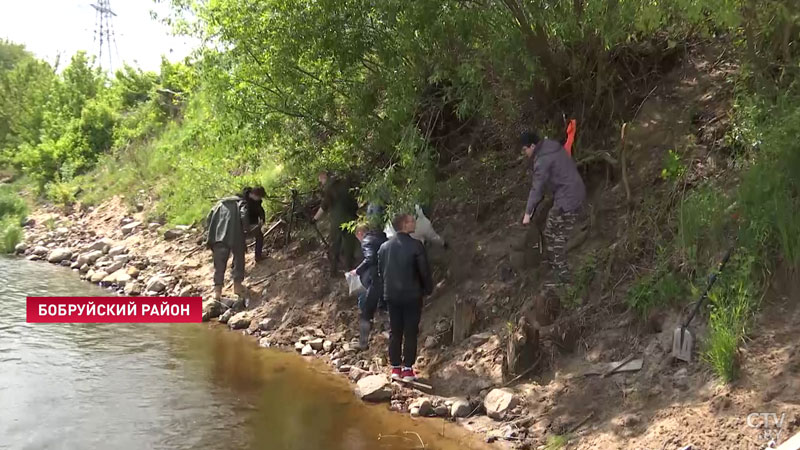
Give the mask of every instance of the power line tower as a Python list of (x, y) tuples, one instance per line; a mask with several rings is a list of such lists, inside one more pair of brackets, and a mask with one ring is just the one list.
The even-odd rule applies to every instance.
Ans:
[(106, 46), (109, 60), (109, 70), (112, 70), (112, 58), (111, 45), (113, 41), (115, 53), (119, 56), (113, 26), (112, 18), (118, 16), (110, 9), (110, 0), (97, 0), (97, 4), (90, 4), (96, 11), (96, 24), (94, 32), (94, 42), (99, 42), (98, 60), (102, 68), (102, 57), (104, 44)]

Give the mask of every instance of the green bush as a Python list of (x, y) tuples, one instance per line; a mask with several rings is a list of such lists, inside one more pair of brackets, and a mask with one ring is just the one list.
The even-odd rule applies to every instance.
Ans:
[(0, 220), (0, 253), (9, 253), (13, 252), (14, 248), (22, 239), (23, 233), (17, 217), (12, 216)]
[(641, 316), (645, 316), (656, 307), (670, 306), (683, 303), (687, 301), (688, 291), (685, 281), (681, 279), (679, 274), (668, 271), (661, 266), (651, 273), (637, 280), (629, 290), (626, 296), (626, 302), (631, 307)]
[(19, 220), (25, 216), (27, 212), (27, 205), (19, 193), (9, 186), (0, 186), (0, 220), (13, 217)]

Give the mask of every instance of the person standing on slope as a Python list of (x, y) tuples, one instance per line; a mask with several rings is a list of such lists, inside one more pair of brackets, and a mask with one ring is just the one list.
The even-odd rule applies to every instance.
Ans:
[(400, 214), (393, 220), (393, 226), (397, 232), (396, 236), (383, 244), (378, 252), (378, 274), (383, 283), (384, 289), (383, 294), (388, 306), (390, 326), (389, 355), (392, 367), (391, 374), (392, 379), (402, 379), (406, 381), (414, 381), (416, 376), (413, 370), (413, 365), (416, 359), (418, 334), (423, 304), (423, 297), (431, 294), (433, 290), (433, 282), (424, 245), (409, 235), (415, 230), (416, 222), (411, 214)]
[(266, 195), (264, 187), (259, 186), (254, 187), (245, 187), (238, 197), (247, 202), (248, 218), (249, 227), (245, 231), (245, 238), (253, 237), (255, 240), (254, 256), (257, 263), (263, 260), (262, 251), (263, 253), (264, 237), (262, 227), (265, 222), (265, 212), (262, 205), (262, 200)]
[(325, 212), (329, 213), (330, 231), (329, 236), (330, 244), (329, 255), (331, 275), (335, 275), (338, 269), (339, 260), (343, 256), (346, 268), (353, 267), (356, 247), (356, 240), (353, 234), (341, 228), (342, 224), (356, 220), (358, 208), (358, 203), (350, 192), (348, 185), (342, 180), (333, 177), (326, 171), (318, 173), (318, 180), (323, 190), (322, 203), (320, 207), (313, 218), (314, 222), (318, 221)]
[(220, 199), (212, 209), (206, 219), (207, 228), (206, 245), (212, 252), (214, 268), (214, 299), (220, 301), (222, 292), (225, 272), (229, 258), (233, 255), (232, 273), (234, 284), (234, 293), (239, 296), (244, 294), (243, 282), (245, 274), (245, 231), (249, 225), (249, 213), (246, 201), (237, 196)]
[(383, 296), (383, 285), (378, 276), (378, 252), (383, 243), (388, 240), (386, 235), (379, 227), (380, 221), (372, 221), (379, 226), (360, 225), (356, 230), (356, 238), (360, 241), (364, 260), (351, 272), (359, 276), (361, 283), (367, 290), (358, 296), (358, 304), (360, 313), (359, 322), (359, 349), (368, 350), (369, 338), (373, 319), (379, 303)]
[[(572, 282), (566, 255), (566, 242), (575, 226), (583, 214), (586, 191), (584, 183), (577, 169), (575, 162), (559, 142), (548, 139), (540, 139), (536, 132), (527, 131), (522, 133), (520, 139), (523, 151), (532, 161), (532, 185), (522, 221), (523, 225), (528, 225), (537, 207), (543, 198), (545, 187), (552, 192), (554, 199), (553, 207), (549, 211), (544, 232), (549, 263), (562, 287)], [(545, 287), (554, 288), (554, 283), (547, 283)]]

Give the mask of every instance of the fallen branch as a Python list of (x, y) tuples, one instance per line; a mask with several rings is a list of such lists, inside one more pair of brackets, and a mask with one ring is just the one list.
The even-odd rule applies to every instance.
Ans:
[(605, 378), (613, 374), (634, 359), (635, 355), (636, 354), (631, 354), (627, 357), (621, 362), (616, 366), (606, 372), (602, 374), (602, 378)]
[(504, 386), (502, 387), (506, 387), (525, 376), (531, 372), (536, 368), (537, 368), (541, 359), (541, 353), (540, 353), (533, 365), (511, 380), (502, 385)]
[(569, 434), (573, 433), (591, 419), (594, 415), (594, 411), (591, 411), (585, 418), (569, 429), (568, 434)]

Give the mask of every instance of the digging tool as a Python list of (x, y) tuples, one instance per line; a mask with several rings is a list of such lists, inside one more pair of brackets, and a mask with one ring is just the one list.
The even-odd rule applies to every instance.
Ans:
[(674, 330), (673, 337), (672, 357), (686, 362), (691, 362), (693, 348), (694, 346), (694, 336), (687, 328), (699, 310), (706, 299), (710, 290), (729, 259), (733, 251), (733, 246), (726, 253), (721, 261), (717, 271), (710, 275), (707, 286), (690, 314), (682, 325)]

